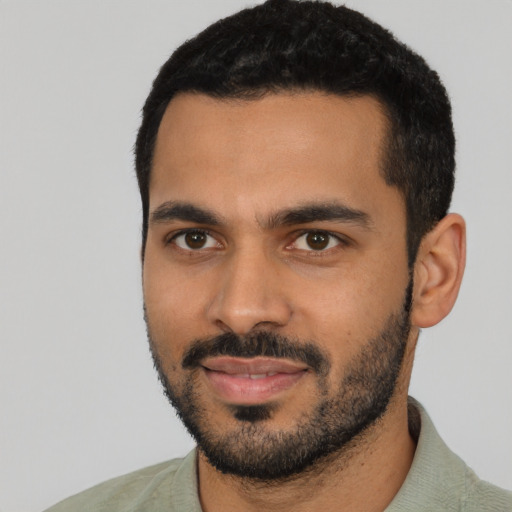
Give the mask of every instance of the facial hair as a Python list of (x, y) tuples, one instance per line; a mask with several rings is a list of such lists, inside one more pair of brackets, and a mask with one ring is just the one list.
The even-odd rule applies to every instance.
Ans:
[[(179, 383), (171, 382), (169, 378), (171, 371), (166, 369), (159, 357), (148, 327), (148, 336), (155, 366), (166, 395), (209, 463), (223, 473), (243, 478), (269, 482), (288, 478), (306, 470), (329, 455), (343, 450), (357, 436), (361, 436), (384, 415), (395, 389), (402, 364), (410, 328), (409, 312), (411, 307), (412, 279), (407, 288), (404, 302), (400, 311), (389, 316), (378, 335), (366, 342), (345, 368), (342, 380), (334, 393), (329, 393), (327, 379), (331, 366), (328, 354), (319, 348), (317, 343), (288, 338), (269, 331), (258, 331), (242, 337), (229, 332), (213, 338), (197, 340), (191, 343), (182, 360), (182, 368), (186, 377)], [(229, 405), (233, 417), (237, 422), (237, 429), (213, 428), (208, 417), (208, 404), (198, 393), (197, 379), (202, 359), (223, 355), (248, 358), (261, 356), (290, 359), (307, 365), (316, 376), (318, 397), (314, 410), (303, 411), (290, 428), (285, 430), (273, 429), (267, 425), (278, 405), (271, 403), (248, 406)]]

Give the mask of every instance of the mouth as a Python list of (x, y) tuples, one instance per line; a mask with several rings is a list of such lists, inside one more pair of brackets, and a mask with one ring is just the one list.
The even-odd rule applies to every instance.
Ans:
[(271, 399), (276, 399), (281, 394), (295, 386), (308, 372), (308, 367), (304, 365), (290, 360), (261, 357), (247, 359), (223, 356), (221, 357), (207, 358), (202, 363), (202, 369), (211, 390), (224, 401), (233, 405), (255, 405), (263, 403)]

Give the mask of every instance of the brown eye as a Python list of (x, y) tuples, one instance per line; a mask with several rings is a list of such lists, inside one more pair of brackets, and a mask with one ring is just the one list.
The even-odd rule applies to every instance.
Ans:
[(196, 230), (190, 230), (178, 234), (172, 238), (172, 243), (182, 249), (190, 251), (198, 251), (204, 249), (218, 248), (220, 245), (216, 239), (206, 231)]
[(329, 244), (331, 238), (329, 234), (320, 232), (311, 232), (306, 235), (306, 242), (310, 249), (317, 251), (324, 250)]
[(207, 237), (205, 233), (201, 232), (190, 232), (184, 235), (184, 240), (186, 245), (191, 249), (199, 249), (203, 248), (207, 241)]
[(330, 233), (326, 231), (316, 230), (305, 232), (298, 237), (293, 243), (292, 248), (313, 253), (321, 253), (343, 244), (343, 242), (339, 236)]

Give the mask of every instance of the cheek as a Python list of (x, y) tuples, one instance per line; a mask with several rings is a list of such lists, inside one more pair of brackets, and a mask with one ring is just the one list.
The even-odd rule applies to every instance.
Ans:
[(144, 300), (149, 313), (154, 321), (168, 323), (170, 319), (177, 319), (186, 314), (190, 304), (196, 299), (197, 283), (192, 280), (177, 269), (172, 268), (164, 253), (158, 250), (154, 250), (151, 245), (148, 245), (143, 271), (143, 286)]
[(190, 317), (190, 308), (194, 301), (194, 294), (182, 279), (178, 275), (163, 271), (165, 266), (154, 261), (149, 253), (144, 265), (143, 282), (143, 289), (146, 319), (151, 340), (158, 355), (166, 364), (179, 360), (184, 349), (183, 341), (187, 336), (187, 332), (193, 324)]
[(299, 329), (302, 337), (306, 337), (320, 344), (330, 353), (335, 365), (345, 362), (355, 355), (363, 345), (380, 333), (390, 315), (399, 312), (403, 304), (407, 282), (407, 272), (402, 269), (398, 272), (385, 271), (378, 273), (374, 268), (347, 268), (325, 279), (307, 283), (308, 294), (300, 294), (297, 290), (292, 295), (295, 299), (296, 325)]
[(143, 268), (143, 289), (148, 327), (155, 348), (159, 356), (167, 365), (181, 361), (185, 351), (193, 340), (207, 337), (218, 333), (213, 331), (206, 318), (207, 307), (212, 288), (212, 272), (186, 269), (176, 269), (171, 266), (164, 256), (156, 251), (148, 250)]

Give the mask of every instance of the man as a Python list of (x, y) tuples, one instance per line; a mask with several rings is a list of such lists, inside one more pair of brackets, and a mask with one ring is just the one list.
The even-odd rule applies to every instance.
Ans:
[(314, 510), (398, 511), (403, 510), (512, 510), (512, 494), (479, 480), (442, 442), (421, 405), (406, 396), (419, 329), (437, 324), (450, 312), (460, 287), (465, 259), (465, 225), (460, 215), (448, 214), (454, 178), (454, 141), (449, 100), (437, 75), (417, 56), (380, 27), (353, 10), (324, 3), (272, 0), (216, 23), (178, 49), (160, 71), (147, 100), (136, 145), (136, 166), (143, 207), (143, 283), (148, 336), (155, 363), (167, 395), (199, 446), (187, 457), (148, 468), (103, 484), (61, 503), (50, 510), (185, 510), (189, 511)]

